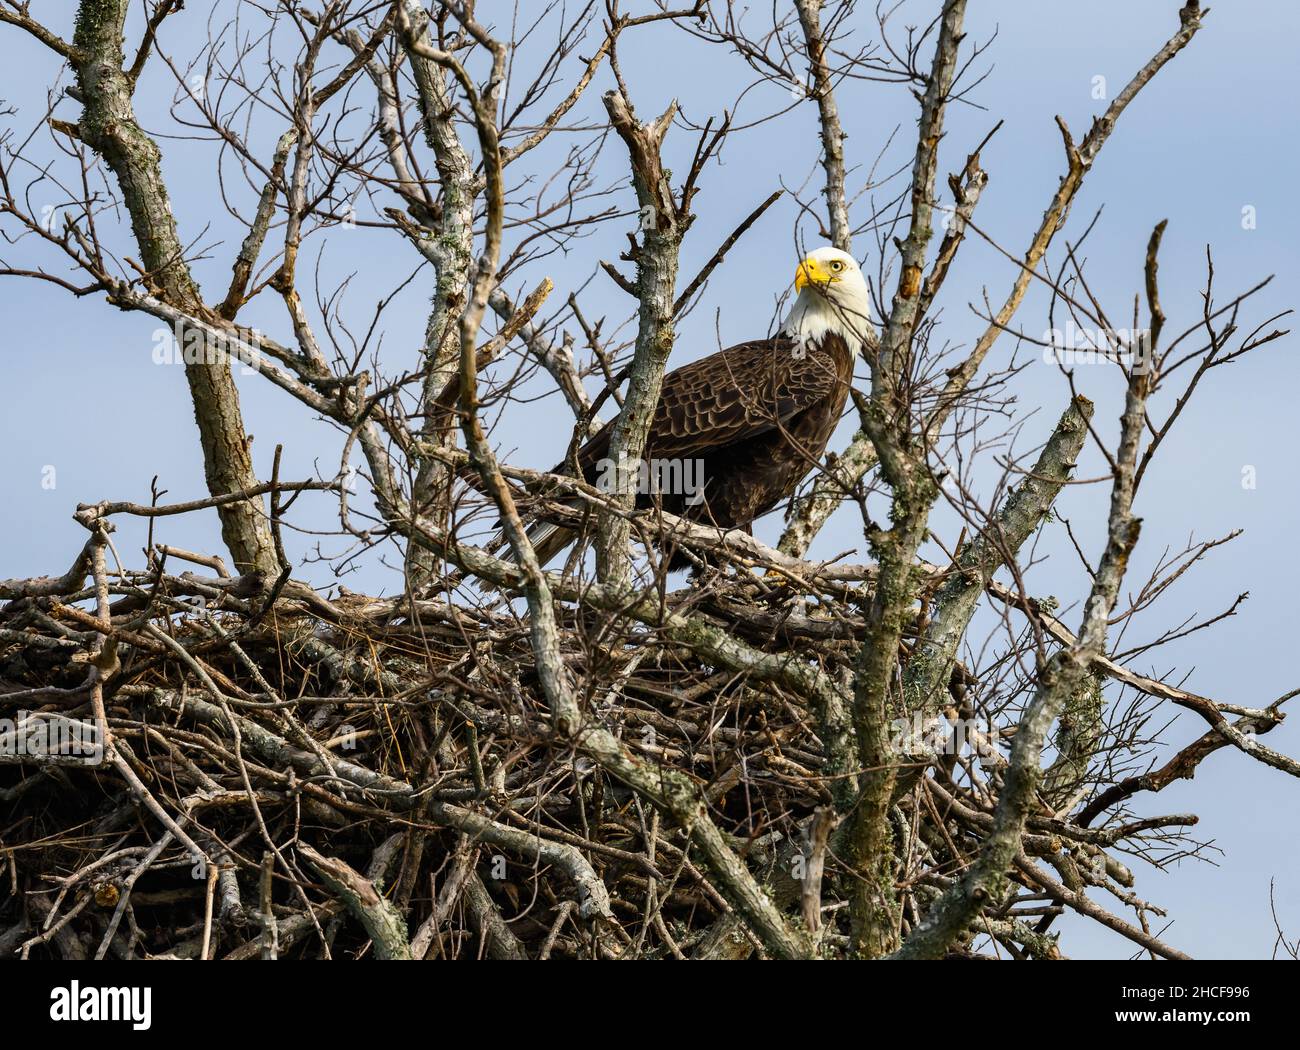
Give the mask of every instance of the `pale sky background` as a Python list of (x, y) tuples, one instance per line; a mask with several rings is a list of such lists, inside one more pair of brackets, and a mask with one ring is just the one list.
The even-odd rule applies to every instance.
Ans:
[[(1160, 278), (1170, 333), (1199, 317), (1206, 243), (1214, 247), (1218, 301), (1276, 273), (1244, 318), (1253, 324), (1300, 301), (1295, 184), (1300, 6), (1285, 0), (1239, 0), (1214, 6), (1204, 28), (1125, 113), (1075, 204), (1066, 236), (1077, 237), (1099, 206), (1106, 206), (1085, 250), (1094, 292), (1121, 318), (1141, 285), (1142, 256), (1153, 224), (1168, 218)], [(1294, 336), (1211, 375), (1177, 426), (1144, 484), (1136, 511), (1146, 520), (1129, 582), (1139, 584), (1164, 549), (1244, 528), (1243, 538), (1215, 552), (1130, 629), (1125, 646), (1148, 640), (1193, 614), (1213, 615), (1246, 590), (1251, 596), (1233, 619), (1134, 661), (1136, 671), (1187, 677), (1185, 687), (1228, 702), (1260, 707), (1298, 684), (1292, 660), (1297, 574), (1291, 554), (1298, 523), (1295, 394), (1300, 374)], [(0, 578), (63, 572), (85, 539), (71, 516), (77, 503), (107, 498), (146, 500), (154, 473), (176, 501), (203, 495), (201, 462), (182, 369), (152, 363), (154, 319), (120, 313), (95, 296), (77, 300), (50, 285), (0, 279), (6, 374), (0, 473), (8, 511), (0, 519)], [(998, 35), (975, 69), (993, 69), (965, 106), (951, 108), (940, 156), (941, 184), (999, 118), (1006, 123), (982, 155), (991, 179), (976, 216), (979, 225), (1016, 254), (1022, 252), (1064, 168), (1056, 113), (1081, 137), (1106, 103), (1093, 98), (1094, 78), (1103, 75), (1111, 98), (1175, 29), (1180, 0), (1061, 2), (972, 2), (966, 27), (972, 41)], [(1224, 853), (1161, 873), (1136, 862), (1138, 895), (1169, 909), (1168, 941), (1201, 957), (1267, 957), (1274, 941), (1268, 886), (1275, 880), (1278, 911), (1292, 938), (1300, 933), (1300, 847), (1294, 830), (1300, 783), (1228, 749), (1205, 761), (1196, 780), (1137, 801), (1138, 814), (1198, 812), (1198, 834)], [(737, 137), (703, 179), (681, 269), (692, 276), (736, 223), (780, 184), (817, 191), (815, 106), (805, 102), (780, 119)], [(675, 364), (767, 331), (775, 301), (793, 277), (795, 205), (787, 196), (744, 238), (679, 331)], [(643, 119), (677, 97), (694, 123), (720, 114), (750, 77), (739, 60), (696, 44), (678, 29), (631, 34), (620, 46), (622, 65)], [(240, 234), (220, 204), (211, 144), (163, 139), (164, 164), (183, 238), (215, 246), (196, 270), (210, 300), (221, 296)], [(336, 472), (341, 439), (286, 395), (254, 375), (239, 379), (258, 472), (268, 477), (273, 448), (284, 443), (286, 477)], [(377, 300), (415, 267), (419, 259), (390, 232), (334, 229), (304, 253), (329, 286), (353, 273), (344, 314), (363, 329)], [(857, 186), (893, 131), (900, 129), (879, 170), (910, 162), (916, 105), (903, 87), (853, 82), (838, 91)], [(971, 238), (944, 290), (941, 338), (967, 346), (982, 328), (966, 304), (1004, 298), (1014, 270), (997, 252)], [(0, 26), (0, 99), (19, 110), (4, 122), (22, 135), (38, 120), (59, 63), (13, 27)], [(566, 408), (553, 397), (509, 416), (495, 435), (517, 463), (546, 468), (561, 456), (572, 425)], [(1057, 369), (1034, 361), (1015, 380), (1023, 452), (1041, 442), (1067, 402), (1068, 391)], [(555, 308), (626, 244), (620, 219), (526, 274), (530, 286), (546, 274), (556, 282)], [(391, 370), (411, 366), (426, 317), (428, 270), (403, 293), (386, 322), (383, 361)], [(1044, 534), (1040, 550), (1060, 553), (1029, 576), (1034, 591), (1077, 604), (1088, 588), (1058, 526)], [(1060, 501), (1094, 560), (1103, 538), (1104, 490), (1073, 488)], [(1078, 386), (1097, 402), (1097, 427), (1113, 440), (1123, 391), (1110, 369), (1079, 368)], [(1095, 925), (1064, 922), (1066, 952), (1076, 957), (1128, 956), (1129, 944)], [(136, 97), (142, 120), (151, 130), (168, 130), (169, 73), (153, 64)], [(169, 521), (159, 535), (180, 547), (218, 551), (216, 515)], [(630, 301), (600, 275), (583, 295), (584, 311), (613, 327), (627, 317)], [(165, 23), (162, 46), (183, 57), (203, 33), (206, 11), (195, 6)], [(841, 513), (813, 549), (823, 555), (863, 546), (859, 520)], [(769, 85), (749, 94), (736, 115), (737, 124), (781, 107), (788, 93)], [(345, 582), (354, 589), (393, 592), (397, 575), (371, 561)], [(289, 343), (283, 311), (256, 303), (240, 318)], [(685, 172), (697, 136), (679, 127), (667, 139), (670, 167)], [(1047, 327), (1044, 296), (1034, 294), (1016, 319), (1034, 337)], [(74, 4), (34, 4), (34, 13), (69, 37)], [(603, 70), (573, 118), (598, 121), (609, 72)], [(1290, 722), (1265, 738), (1270, 747), (1300, 756), (1300, 731)], [(1165, 737), (1174, 748), (1201, 734), (1203, 722), (1182, 714)], [(622, 145), (612, 142), (598, 170), (606, 182), (625, 178)], [(330, 528), (327, 504), (304, 500), (297, 521)], [(510, 5), (482, 2), (479, 19), (504, 28)], [(875, 21), (866, 5), (853, 18), (861, 43), (874, 39)], [(924, 21), (937, 5), (911, 2), (895, 23)], [(873, 239), (864, 235), (854, 247), (869, 275), (876, 270)], [(27, 242), (0, 251), (15, 266), (37, 261)], [(122, 522), (119, 550), (137, 552), (143, 533)], [(1079, 477), (1102, 473), (1095, 449), (1082, 460)], [(1014, 345), (1005, 335), (990, 359), (1006, 364)], [(258, 134), (268, 159), (278, 129), (267, 125)], [(318, 564), (300, 574), (326, 585), (332, 576)], [(778, 514), (757, 530), (767, 540), (780, 534)], [(305, 556), (316, 541), (295, 536), (295, 552)], [(1255, 468), (1257, 488), (1242, 488), (1245, 466)], [(1255, 208), (1256, 229), (1242, 229), (1246, 206)], [(77, 106), (65, 100), (57, 114), (76, 120)], [(41, 485), (48, 466), (57, 469), (54, 489)], [(60, 199), (36, 190), (33, 206)], [(37, 157), (54, 155), (38, 138)], [(630, 207), (630, 187), (614, 198)]]

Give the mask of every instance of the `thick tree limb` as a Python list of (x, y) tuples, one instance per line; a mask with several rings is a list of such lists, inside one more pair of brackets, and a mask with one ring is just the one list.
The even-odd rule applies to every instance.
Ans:
[[(128, 6), (127, 0), (81, 0), (71, 59), (85, 108), (79, 127), (82, 139), (104, 158), (117, 180), (150, 281), (157, 286), (159, 297), (183, 311), (202, 316), (206, 309), (186, 263), (161, 168), (160, 148), (137, 124), (131, 100), (132, 82), (124, 71), (123, 28)], [(251, 489), (256, 483), (237, 393), (227, 360), (216, 361), (186, 361), (185, 369), (199, 429), (208, 489), (214, 495)], [(264, 510), (251, 502), (240, 502), (221, 508), (223, 538), (240, 571), (276, 571), (273, 543)]]

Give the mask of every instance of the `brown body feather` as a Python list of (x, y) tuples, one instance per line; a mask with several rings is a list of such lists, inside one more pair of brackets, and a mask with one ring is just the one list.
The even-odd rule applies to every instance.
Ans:
[[(638, 507), (660, 503), (665, 511), (722, 528), (746, 527), (791, 494), (799, 482), (819, 461), (843, 411), (853, 376), (854, 356), (842, 336), (830, 332), (820, 340), (800, 345), (783, 336), (739, 344), (665, 374), (644, 457), (652, 476), (686, 477), (694, 481), (688, 493), (673, 485), (663, 492), (638, 492)], [(609, 425), (579, 450), (577, 460), (587, 482), (598, 485), (609, 473), (608, 449), (613, 427)], [(539, 530), (537, 552), (544, 564), (573, 539), (565, 530)]]

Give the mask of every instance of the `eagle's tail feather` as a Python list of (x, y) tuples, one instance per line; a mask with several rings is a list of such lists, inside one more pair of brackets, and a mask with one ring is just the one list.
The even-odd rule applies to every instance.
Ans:
[[(535, 520), (526, 527), (526, 533), (540, 565), (544, 567), (557, 555), (573, 543), (577, 535), (571, 530), (548, 521)], [(494, 553), (499, 550), (503, 551), (500, 556), (505, 560), (517, 564), (518, 560), (503, 534), (499, 533), (486, 548)], [(488, 581), (480, 580), (477, 585), (481, 591), (490, 591), (495, 586)]]
[[(576, 535), (573, 531), (550, 522), (536, 521), (528, 525), (527, 534), (539, 562), (543, 567), (574, 542)], [(514, 560), (512, 551), (511, 560)]]

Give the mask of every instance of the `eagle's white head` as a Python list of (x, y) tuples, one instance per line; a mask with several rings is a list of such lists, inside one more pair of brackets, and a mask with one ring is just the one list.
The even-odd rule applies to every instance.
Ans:
[(829, 331), (842, 335), (854, 353), (859, 353), (876, 338), (870, 319), (869, 291), (859, 265), (851, 255), (831, 246), (824, 246), (810, 253), (799, 265), (795, 279), (796, 299), (781, 326), (781, 333), (801, 342), (818, 341)]

